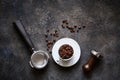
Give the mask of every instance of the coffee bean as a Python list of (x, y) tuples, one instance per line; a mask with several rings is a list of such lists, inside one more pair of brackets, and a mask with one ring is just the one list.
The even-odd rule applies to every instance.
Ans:
[(45, 33), (45, 37), (48, 37), (47, 33), (46, 35)]
[(55, 37), (56, 35), (54, 32), (53, 36)]
[(52, 45), (53, 44), (52, 40), (50, 44)]
[(78, 29), (80, 30), (81, 28), (79, 25)]
[(81, 26), (84, 28), (86, 28), (86, 26)]
[(49, 33), (49, 30), (46, 31)]
[(47, 44), (48, 50), (50, 48), (50, 44)]
[(74, 28), (72, 31), (73, 32), (75, 32)]
[(66, 28), (64, 27), (66, 26), (62, 25), (61, 24), (62, 28)]
[(71, 29), (73, 30), (70, 30), (71, 33), (75, 32), (75, 30)]
[(67, 20), (63, 20), (62, 23), (67, 23)]
[(58, 37), (59, 33), (58, 35), (58, 30), (55, 30), (53, 34), (54, 37)]
[(69, 26), (66, 26), (66, 28), (69, 28)]
[(72, 27), (68, 26), (68, 29), (70, 30), (74, 29)]
[(56, 33), (56, 37), (59, 37), (59, 35), (60, 34)]
[(79, 32), (79, 30), (76, 31)]
[(54, 34), (51, 33), (50, 35), (52, 36)]
[(56, 33), (59, 31), (55, 30), (55, 34)]
[(77, 28), (77, 26), (74, 26), (74, 28)]
[(48, 44), (51, 44), (53, 42), (49, 41), (48, 40)]
[(49, 51), (50, 54), (52, 54), (52, 51)]
[(53, 40), (54, 44), (56, 41), (57, 40)]
[(68, 22), (65, 23), (68, 25)]
[(47, 50), (48, 51), (49, 51), (48, 47)]
[(48, 42), (48, 39), (46, 39), (46, 42)]

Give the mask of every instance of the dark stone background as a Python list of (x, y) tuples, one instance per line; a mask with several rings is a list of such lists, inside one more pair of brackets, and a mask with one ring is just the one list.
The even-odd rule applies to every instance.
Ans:
[[(0, 0), (0, 80), (120, 80), (120, 46), (120, 0)], [(49, 63), (46, 68), (42, 69), (44, 70), (39, 70), (31, 69), (28, 62), (29, 62), (31, 54), (27, 48), (27, 47), (21, 37), (16, 30), (12, 23), (18, 19), (22, 20), (23, 23), (26, 29), (32, 40), (37, 48), (46, 51), (46, 46), (45, 39), (44, 35), (47, 29), (50, 29), (50, 33), (51, 32), (56, 29), (58, 29), (60, 34), (57, 40), (64, 37), (69, 37), (74, 39), (78, 42), (81, 47), (82, 52), (81, 57), (78, 63), (75, 65), (69, 68), (64, 68), (57, 65), (53, 60), (50, 53), (50, 58)], [(90, 49), (94, 49), (101, 52), (104, 57), (96, 66), (93, 70), (90, 75), (85, 75), (82, 70), (82, 65), (87, 61), (90, 56)], [(71, 33), (66, 29), (62, 29), (61, 26), (62, 20), (68, 20), (71, 25), (81, 25), (81, 26), (85, 25), (86, 27), (85, 29), (81, 29), (78, 33)]]

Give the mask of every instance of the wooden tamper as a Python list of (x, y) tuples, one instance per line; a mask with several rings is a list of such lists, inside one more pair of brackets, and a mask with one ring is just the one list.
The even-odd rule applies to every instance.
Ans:
[(91, 50), (91, 56), (89, 60), (88, 59), (87, 63), (85, 63), (82, 67), (85, 73), (86, 72), (90, 72), (93, 68), (95, 63), (101, 56), (100, 52), (94, 51), (96, 50)]

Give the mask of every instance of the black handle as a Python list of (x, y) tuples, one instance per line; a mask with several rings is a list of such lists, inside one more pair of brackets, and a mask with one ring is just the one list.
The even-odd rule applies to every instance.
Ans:
[(34, 46), (30, 38), (23, 25), (21, 21), (19, 20), (18, 20), (14, 22), (15, 26), (16, 26), (20, 33), (28, 44), (31, 49), (31, 51), (34, 51)]

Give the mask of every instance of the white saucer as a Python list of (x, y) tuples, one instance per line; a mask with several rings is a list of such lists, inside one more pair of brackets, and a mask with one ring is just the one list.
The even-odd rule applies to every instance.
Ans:
[[(69, 67), (74, 65), (79, 61), (81, 54), (81, 50), (79, 44), (74, 40), (70, 38), (63, 38), (59, 40), (54, 44), (52, 51), (52, 56), (54, 61), (59, 65), (63, 67)], [(59, 49), (63, 44), (67, 44), (71, 45), (72, 49), (73, 47), (74, 53), (72, 59), (68, 61), (64, 61), (60, 60), (59, 53), (58, 54)]]

